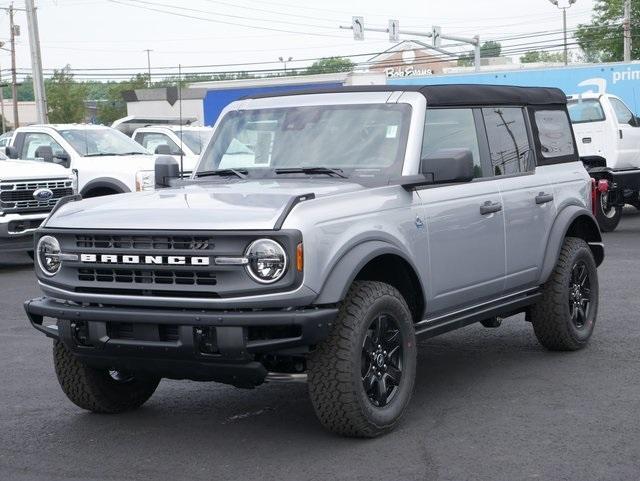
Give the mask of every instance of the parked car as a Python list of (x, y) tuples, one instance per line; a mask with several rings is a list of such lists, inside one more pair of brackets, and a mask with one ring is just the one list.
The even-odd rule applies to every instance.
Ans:
[(0, 136), (0, 148), (4, 148), (10, 144), (10, 141), (13, 135), (13, 131), (9, 131), (11, 132), (6, 132), (1, 135)]
[(179, 162), (183, 162), (183, 164), (190, 167), (184, 170), (189, 173), (197, 162), (201, 153), (208, 143), (214, 130), (210, 127), (187, 126), (173, 125), (165, 125), (163, 126), (150, 126), (137, 129), (133, 134), (132, 138), (150, 152), (157, 154), (171, 155)]
[[(50, 125), (35, 125), (16, 129), (11, 141), (9, 149), (10, 156), (25, 160), (37, 160), (61, 165), (70, 173), (75, 169), (78, 173), (79, 191), (83, 197), (93, 197), (135, 191), (154, 190), (154, 165), (155, 157), (139, 144), (120, 132), (109, 127), (85, 124), (52, 124)], [(185, 167), (193, 167), (185, 163)]]
[(71, 174), (61, 166), (36, 162), (10, 160), (0, 153), (0, 253), (22, 251), (29, 252), (33, 251), (33, 234), (60, 199), (76, 193), (77, 187), (75, 175)]
[(610, 94), (591, 94), (569, 95), (568, 108), (571, 119), (579, 153), (587, 169), (599, 185), (595, 192), (594, 212), (602, 230), (606, 232), (615, 230), (621, 218), (623, 206), (628, 203), (640, 209), (640, 120), (627, 106), (622, 99)]
[(54, 339), (54, 367), (65, 395), (81, 408), (100, 413), (115, 413), (139, 407), (153, 394), (161, 378), (216, 381), (250, 389), (266, 381), (307, 380), (311, 401), (321, 424), (338, 434), (371, 437), (391, 430), (405, 412), (413, 391), (417, 365), (417, 339), (435, 336), (477, 322), (497, 328), (504, 318), (523, 312), (540, 343), (550, 350), (567, 351), (585, 348), (593, 332), (598, 310), (598, 266), (604, 259), (603, 239), (591, 211), (591, 179), (578, 159), (563, 92), (557, 89), (455, 85), (418, 87), (380, 86), (259, 97), (229, 104), (191, 179), (180, 180), (174, 158), (157, 159), (155, 177), (160, 191), (65, 203), (37, 233), (37, 276), (46, 296), (24, 304), (33, 327)]

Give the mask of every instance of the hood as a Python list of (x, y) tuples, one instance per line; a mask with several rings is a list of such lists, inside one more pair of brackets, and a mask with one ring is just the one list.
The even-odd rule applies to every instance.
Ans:
[(49, 221), (47, 227), (83, 229), (97, 229), (194, 230), (272, 230), (292, 197), (312, 193), (317, 197), (329, 196), (364, 189), (362, 185), (339, 179), (281, 179), (257, 179), (219, 183), (205, 183), (149, 192), (123, 194), (89, 199), (64, 205)]
[(65, 168), (57, 164), (34, 161), (18, 160), (7, 160), (0, 160), (0, 180), (5, 181), (9, 181), (27, 179), (40, 179), (66, 177), (70, 176)]

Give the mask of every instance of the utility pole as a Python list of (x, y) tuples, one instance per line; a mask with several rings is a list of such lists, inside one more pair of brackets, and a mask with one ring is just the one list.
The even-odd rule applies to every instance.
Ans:
[(14, 10), (13, 3), (11, 3), (9, 9), (10, 32), (11, 50), (11, 64), (12, 86), (11, 84), (13, 107), (13, 119), (14, 129), (19, 127), (18, 105), (17, 90), (16, 67), (15, 42), (15, 38), (19, 33), (19, 27), (14, 24)]
[(144, 50), (147, 54), (148, 74), (148, 86), (150, 89), (152, 85), (151, 80), (151, 70), (150, 53), (154, 50), (150, 49), (146, 49)]
[(631, 0), (624, 0), (624, 18), (623, 22), (624, 40), (624, 62), (631, 62), (632, 39), (631, 30)]
[(41, 53), (36, 8), (34, 4), (34, 0), (25, 0), (26, 13), (29, 37), (29, 41), (31, 54), (32, 74), (37, 116), (38, 122), (43, 124), (48, 123), (48, 117), (46, 95), (42, 67)]

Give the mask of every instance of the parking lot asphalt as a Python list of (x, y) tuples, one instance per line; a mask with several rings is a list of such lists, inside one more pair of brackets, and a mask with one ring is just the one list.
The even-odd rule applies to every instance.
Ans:
[(420, 343), (418, 375), (414, 397), (400, 427), (387, 436), (372, 440), (341, 439), (323, 430), (315, 418), (304, 384), (269, 384), (250, 391), (215, 384), (164, 380), (151, 400), (140, 410), (122, 415), (97, 415), (84, 412), (70, 403), (60, 389), (53, 373), (50, 341), (29, 326), (22, 308), (22, 300), (39, 295), (28, 256), (3, 256), (0, 261), (0, 480), (279, 480), (531, 480), (634, 480), (640, 478), (640, 211), (627, 210), (617, 231), (605, 235), (606, 259), (600, 270), (600, 311), (592, 343), (583, 351), (572, 353), (549, 353), (538, 345), (531, 328), (520, 315), (510, 319), (496, 330), (475, 325)]

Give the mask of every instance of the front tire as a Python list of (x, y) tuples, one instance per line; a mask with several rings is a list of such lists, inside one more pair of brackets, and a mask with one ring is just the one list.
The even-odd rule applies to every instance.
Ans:
[(601, 231), (604, 232), (611, 232), (616, 229), (620, 221), (623, 211), (622, 206), (616, 205), (611, 205), (609, 202), (609, 192), (598, 192), (596, 196), (595, 205), (595, 216)]
[(555, 269), (543, 288), (542, 297), (531, 309), (531, 320), (537, 340), (550, 351), (573, 351), (585, 347), (593, 332), (597, 316), (599, 289), (596, 264), (592, 252), (584, 240), (568, 236), (564, 242)]
[(394, 287), (381, 282), (357, 281), (352, 285), (341, 307), (338, 318), (329, 337), (316, 347), (309, 360), (308, 383), (311, 400), (318, 418), (325, 428), (342, 435), (357, 437), (374, 437), (389, 431), (396, 426), (408, 405), (414, 389), (416, 366), (416, 350), (415, 335), (411, 313), (403, 297)]
[(147, 401), (155, 391), (160, 380), (154, 377), (129, 374), (121, 371), (112, 371), (105, 369), (96, 369), (88, 366), (81, 362), (60, 342), (55, 340), (53, 348), (54, 366), (62, 390), (71, 401), (82, 409), (97, 413), (113, 414), (135, 409), (139, 407)]

